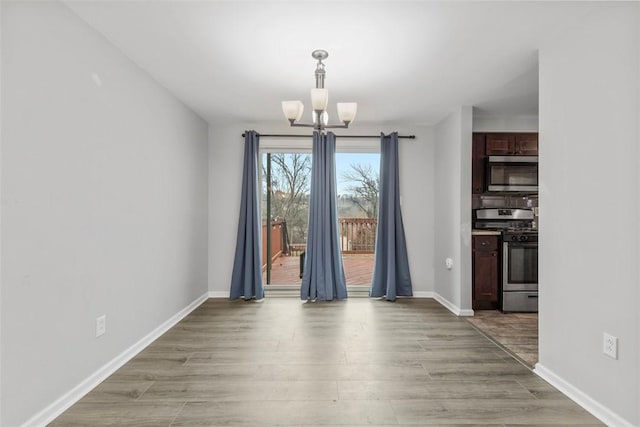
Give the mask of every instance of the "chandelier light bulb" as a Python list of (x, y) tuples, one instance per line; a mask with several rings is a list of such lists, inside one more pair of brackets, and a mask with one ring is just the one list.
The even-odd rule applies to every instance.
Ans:
[(313, 110), (318, 111), (322, 111), (326, 110), (328, 103), (328, 90), (323, 88), (312, 88), (311, 91), (311, 99)]
[(282, 101), (282, 109), (285, 116), (288, 120), (298, 121), (302, 117), (304, 109), (304, 105), (301, 101), (298, 100), (294, 101)]
[(337, 108), (338, 116), (340, 121), (350, 123), (354, 121), (356, 115), (357, 109), (357, 103), (353, 102), (347, 103), (337, 103)]

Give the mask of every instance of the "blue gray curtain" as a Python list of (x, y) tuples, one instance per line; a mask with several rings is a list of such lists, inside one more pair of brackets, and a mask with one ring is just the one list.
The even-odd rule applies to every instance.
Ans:
[(264, 298), (264, 291), (262, 277), (261, 242), (261, 223), (259, 209), (258, 173), (259, 157), (259, 135), (254, 131), (246, 131), (245, 136), (244, 160), (241, 202), (235, 255), (230, 294), (230, 299), (236, 299), (242, 297), (246, 300)]
[(337, 210), (335, 164), (335, 135), (329, 131), (326, 136), (314, 131), (313, 140), (311, 186), (310, 195), (310, 208), (305, 261), (301, 289), (301, 300), (330, 300), (347, 298), (346, 282), (343, 267), (339, 241)]
[(386, 296), (386, 300), (393, 301), (398, 296), (412, 296), (412, 288), (405, 237), (400, 205), (398, 157), (398, 136), (396, 131), (388, 136), (381, 134), (380, 183), (378, 218), (375, 253), (374, 269), (370, 297), (381, 297)]

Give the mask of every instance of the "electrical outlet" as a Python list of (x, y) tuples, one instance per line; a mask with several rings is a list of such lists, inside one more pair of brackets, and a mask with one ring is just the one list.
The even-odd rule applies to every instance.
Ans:
[(617, 354), (618, 346), (618, 338), (607, 333), (603, 333), (603, 353), (608, 356), (614, 359), (618, 358)]
[(96, 337), (100, 337), (102, 335), (106, 332), (106, 315), (103, 315), (96, 318)]
[(451, 270), (453, 267), (453, 259), (451, 258), (446, 258), (445, 261), (445, 265), (448, 270)]

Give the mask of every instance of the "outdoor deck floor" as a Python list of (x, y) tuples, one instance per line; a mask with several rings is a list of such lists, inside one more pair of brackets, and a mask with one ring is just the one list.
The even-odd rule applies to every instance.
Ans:
[[(373, 271), (374, 254), (367, 254), (365, 255), (343, 255), (343, 263), (347, 285), (370, 285)], [(271, 274), (271, 283), (277, 285), (298, 285), (301, 283), (299, 265), (301, 259), (297, 256), (283, 256), (276, 259), (273, 263)], [(266, 284), (266, 273), (263, 273), (263, 278)]]

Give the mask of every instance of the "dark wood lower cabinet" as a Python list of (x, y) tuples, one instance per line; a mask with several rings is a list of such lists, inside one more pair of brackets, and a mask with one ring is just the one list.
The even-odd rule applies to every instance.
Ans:
[(472, 277), (472, 307), (474, 310), (491, 309), (500, 309), (499, 295), (500, 279), (499, 236), (490, 235), (484, 236), (473, 236)]

